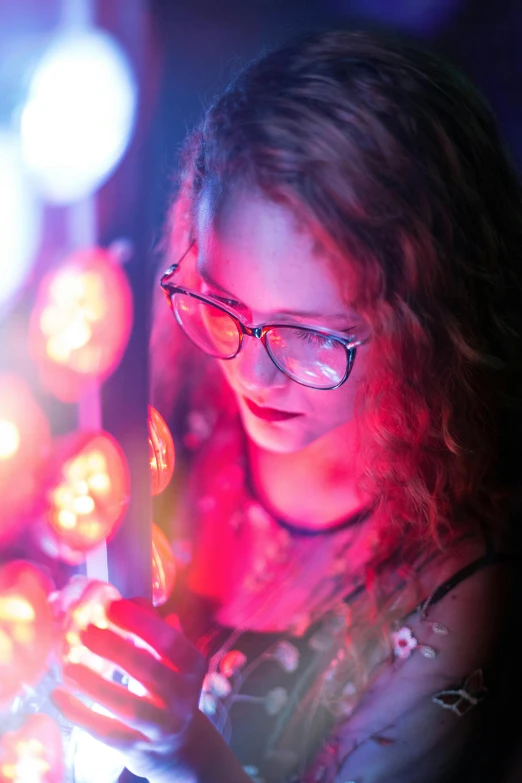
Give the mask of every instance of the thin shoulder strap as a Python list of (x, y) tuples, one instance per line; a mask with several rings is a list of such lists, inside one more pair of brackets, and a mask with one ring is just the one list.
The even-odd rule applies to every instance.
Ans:
[(462, 568), (444, 582), (437, 587), (423, 607), (426, 609), (442, 600), (445, 596), (459, 584), (483, 568), (497, 563), (510, 562), (517, 558), (509, 553), (495, 552), (488, 549), (485, 555), (478, 558)]

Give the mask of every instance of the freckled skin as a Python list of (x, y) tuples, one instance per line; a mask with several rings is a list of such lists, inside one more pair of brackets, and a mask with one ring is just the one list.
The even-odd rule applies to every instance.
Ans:
[[(339, 286), (344, 266), (349, 260), (341, 259), (335, 266), (320, 252), (312, 235), (299, 226), (291, 211), (284, 206), (260, 198), (236, 197), (214, 216), (204, 198), (198, 220), (198, 269), (216, 281), (247, 309), (253, 323), (262, 323), (290, 313), (304, 313), (300, 318), (288, 315), (294, 322), (326, 327), (341, 331), (361, 322), (344, 300)], [(265, 449), (280, 452), (297, 451), (352, 420), (356, 385), (364, 373), (366, 348), (360, 347), (350, 379), (338, 389), (326, 391), (307, 388), (290, 380), (275, 367), (259, 342), (247, 338), (244, 348), (236, 359), (221, 363), (223, 373), (237, 396), (244, 425), (250, 437)], [(284, 424), (260, 421), (253, 416), (243, 402), (245, 396), (259, 404), (305, 414)], [(318, 314), (312, 318), (305, 316), (310, 310)]]
[[(277, 369), (258, 340), (246, 338), (242, 351), (234, 360), (220, 362), (221, 369), (237, 399), (241, 418), (249, 440), (250, 456), (262, 493), (276, 511), (310, 525), (325, 524), (359, 508), (363, 502), (353, 482), (354, 403), (357, 387), (365, 375), (368, 347), (359, 347), (349, 379), (337, 389), (325, 391), (308, 388), (291, 380)], [(232, 299), (241, 304), (242, 312), (249, 323), (257, 324), (284, 319), (293, 322), (342, 331), (355, 327), (362, 331), (364, 323), (348, 304), (349, 292), (340, 285), (350, 262), (349, 258), (329, 259), (318, 247), (316, 240), (287, 207), (257, 196), (236, 193), (217, 210), (212, 207), (209, 196), (202, 199), (196, 230), (198, 256), (197, 269), (202, 278), (213, 280)], [(246, 398), (258, 405), (303, 415), (283, 421), (265, 421), (254, 415), (246, 404)], [(295, 493), (296, 486), (306, 486), (306, 493)], [(210, 285), (203, 290), (218, 292)]]

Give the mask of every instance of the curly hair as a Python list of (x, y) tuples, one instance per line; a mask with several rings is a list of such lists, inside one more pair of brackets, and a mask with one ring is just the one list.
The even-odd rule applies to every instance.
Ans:
[(361, 32), (333, 31), (311, 35), (263, 56), (246, 67), (210, 108), (187, 142), (178, 197), (172, 211), (175, 239), (190, 232), (201, 195), (211, 191), (218, 200), (241, 186), (254, 187), (269, 199), (288, 205), (307, 223), (329, 254), (346, 259), (342, 274), (355, 293), (351, 301), (370, 326), (369, 373), (360, 394), (358, 410), (365, 425), (360, 434), (361, 481), (380, 509), (389, 553), (399, 540), (440, 545), (455, 533), (479, 523), (493, 528), (506, 519), (518, 480), (517, 445), (521, 442), (522, 360), (522, 284), (521, 280), (522, 220), (521, 190), (486, 102), (469, 80), (444, 60), (413, 45)]

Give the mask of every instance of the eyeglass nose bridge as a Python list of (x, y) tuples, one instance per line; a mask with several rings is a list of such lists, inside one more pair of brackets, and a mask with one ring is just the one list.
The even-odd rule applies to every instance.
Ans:
[(262, 339), (264, 335), (263, 336), (264, 327), (260, 326), (256, 327), (249, 327), (239, 321), (243, 334), (245, 335), (257, 338), (258, 339)]
[(260, 326), (249, 327), (237, 318), (237, 324), (239, 325), (241, 338), (238, 353), (243, 348), (245, 336), (253, 337), (261, 341), (271, 359), (273, 360), (267, 348), (265, 335), (268, 327)]
[(280, 365), (276, 358), (273, 355), (267, 343), (266, 335), (270, 331), (271, 327), (266, 325), (262, 326), (248, 326), (238, 319), (235, 320), (239, 326), (240, 332), (240, 342), (238, 350), (235, 356), (239, 354), (243, 348), (245, 336), (253, 337), (261, 341), (267, 355), (277, 370), (288, 377), (288, 373)]

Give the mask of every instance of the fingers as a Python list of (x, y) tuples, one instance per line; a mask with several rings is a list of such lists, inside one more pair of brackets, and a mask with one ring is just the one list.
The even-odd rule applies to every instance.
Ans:
[(129, 599), (129, 602), (148, 610), (155, 615), (159, 615), (152, 601), (142, 596), (138, 596), (133, 598)]
[(127, 600), (120, 600), (112, 603), (108, 608), (107, 613), (108, 619), (123, 630), (140, 638), (164, 658), (171, 661), (182, 671), (191, 670), (195, 656), (200, 654), (178, 629), (163, 620), (158, 614), (152, 613), (149, 609)]
[(170, 660), (158, 660), (145, 649), (135, 646), (131, 641), (108, 629), (102, 629), (91, 625), (81, 633), (81, 641), (90, 651), (114, 664), (128, 675), (142, 684), (148, 691), (155, 693), (161, 690), (170, 691), (168, 680), (170, 671), (177, 674), (178, 670)]
[[(148, 740), (156, 741), (168, 734), (175, 733), (179, 730), (175, 714), (167, 710), (158, 697), (154, 699), (135, 695), (123, 686), (109, 681), (87, 667), (79, 664), (71, 664), (64, 669), (64, 681), (71, 687), (87, 696), (95, 702), (100, 704), (114, 715), (114, 719), (141, 734)], [(95, 726), (99, 713), (95, 713)]]
[(183, 633), (183, 630), (179, 618), (177, 614), (172, 613), (163, 619), (165, 622), (179, 632)]
[(71, 722), (79, 726), (101, 742), (123, 752), (134, 748), (139, 743), (149, 743), (148, 738), (140, 732), (131, 729), (116, 719), (95, 712), (63, 688), (57, 688), (51, 694), (51, 699), (59, 711)]

